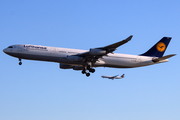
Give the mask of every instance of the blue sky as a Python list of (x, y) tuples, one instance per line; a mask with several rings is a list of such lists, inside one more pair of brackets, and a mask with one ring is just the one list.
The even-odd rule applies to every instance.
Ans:
[[(97, 68), (95, 73), (88, 78), (79, 71), (67, 70), (59, 69), (59, 64), (55, 63), (24, 60), (22, 66), (18, 66), (18, 59), (9, 56), (0, 51), (1, 58), (0, 93), (0, 120), (48, 120), (50, 119), (57, 120), (61, 119), (66, 120), (121, 120), (180, 120), (180, 99), (179, 52), (180, 37), (179, 35), (180, 27), (180, 10), (179, 6), (180, 2), (176, 0), (137, 1), (99, 0), (75, 0), (77, 1), (69, 0), (43, 0), (22, 0), (5, 0), (0, 2), (0, 41), (1, 39), (0, 49), (2, 50), (10, 45), (17, 44), (31, 44), (69, 48), (86, 49), (108, 45), (124, 39), (130, 35), (134, 36), (130, 42), (118, 48), (117, 53), (133, 54), (137, 55), (145, 52), (164, 36), (172, 37), (172, 40), (165, 54), (179, 54), (169, 60), (169, 62), (146, 67), (129, 69)], [(112, 81), (107, 79), (102, 79), (100, 75), (113, 75), (125, 73), (125, 78), (121, 80), (116, 80)]]

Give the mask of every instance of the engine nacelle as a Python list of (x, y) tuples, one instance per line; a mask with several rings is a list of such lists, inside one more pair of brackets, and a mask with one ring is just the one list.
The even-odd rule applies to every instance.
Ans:
[(74, 55), (70, 56), (67, 56), (67, 60), (70, 61), (74, 62), (78, 62), (83, 60), (83, 58), (78, 56), (72, 56)]
[(59, 63), (61, 64), (59, 65), (61, 69), (68, 69), (79, 70), (83, 70), (83, 67), (79, 66), (75, 66), (66, 64)]
[(92, 55), (102, 55), (106, 54), (106, 50), (98, 49), (90, 49), (90, 50), (89, 54)]
[(73, 70), (83, 70), (83, 67), (79, 66), (73, 66)]
[(74, 66), (70, 65), (60, 63), (59, 67), (62, 69), (72, 69), (73, 67)]

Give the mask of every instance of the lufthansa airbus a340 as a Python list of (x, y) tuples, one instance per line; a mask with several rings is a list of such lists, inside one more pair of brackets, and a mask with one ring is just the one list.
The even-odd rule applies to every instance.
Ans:
[(21, 61), (22, 59), (35, 60), (44, 61), (55, 62), (59, 63), (61, 69), (66, 69), (81, 70), (82, 74), (86, 74), (87, 77), (90, 76), (90, 73), (94, 73), (95, 71), (94, 67), (102, 67), (123, 68), (130, 68), (146, 66), (164, 62), (167, 62), (169, 58), (177, 54), (173, 54), (162, 57), (171, 39), (171, 37), (164, 37), (151, 48), (146, 52), (140, 55), (132, 55), (113, 53), (117, 48), (118, 47), (130, 41), (133, 36), (132, 35), (127, 38), (126, 39), (110, 45), (103, 47), (96, 48), (92, 48), (89, 50), (67, 49), (69, 48), (48, 47), (46, 46), (34, 45), (26, 44), (12, 45), (7, 48), (6, 47), (3, 51), (7, 54), (11, 56), (15, 57), (19, 59), (19, 65), (23, 64), (22, 63)]
[(124, 78), (125, 73), (124, 75), (123, 73), (123, 76), (122, 74), (119, 78), (118, 75), (114, 76), (101, 76), (102, 78), (106, 78), (114, 80), (115, 79), (120, 79)]

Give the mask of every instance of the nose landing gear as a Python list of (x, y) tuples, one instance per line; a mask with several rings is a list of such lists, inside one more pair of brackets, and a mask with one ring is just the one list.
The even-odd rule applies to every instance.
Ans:
[(22, 65), (21, 58), (19, 58), (19, 65)]

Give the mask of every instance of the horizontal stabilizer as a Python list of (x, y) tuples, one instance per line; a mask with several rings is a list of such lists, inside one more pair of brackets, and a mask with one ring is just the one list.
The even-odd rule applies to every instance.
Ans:
[(172, 55), (163, 56), (165, 57), (156, 58), (151, 61), (156, 62), (157, 62), (167, 59), (176, 55), (177, 54), (170, 54)]

